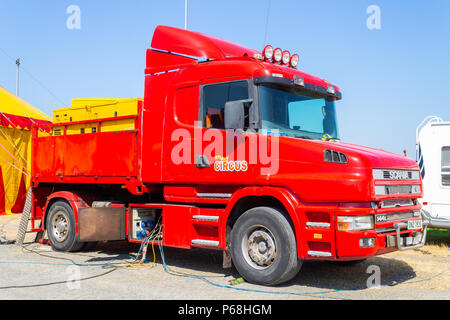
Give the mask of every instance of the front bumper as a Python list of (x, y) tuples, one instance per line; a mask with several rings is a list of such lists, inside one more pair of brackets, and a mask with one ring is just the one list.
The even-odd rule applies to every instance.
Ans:
[[(399, 250), (401, 251), (420, 248), (425, 245), (428, 225), (428, 221), (424, 220), (420, 217), (406, 220), (394, 221), (388, 223), (376, 224), (374, 230), (360, 231), (336, 231), (336, 260), (359, 260)], [(360, 247), (360, 241), (363, 238), (374, 238), (374, 245), (370, 247)], [(422, 229), (408, 229), (408, 221), (422, 221)], [(417, 207), (407, 209), (411, 210), (417, 210)]]
[[(424, 228), (422, 231), (408, 230), (401, 230), (405, 227), (406, 223), (400, 223), (396, 224), (394, 232), (386, 233), (378, 233), (374, 230), (357, 232), (355, 231), (350, 232), (338, 231), (336, 237), (337, 243), (336, 248), (337, 254), (336, 256), (337, 260), (356, 260), (363, 259), (399, 250), (401, 251), (420, 248), (425, 245), (427, 230), (426, 222), (424, 222)], [(373, 247), (360, 247), (360, 238), (373, 238), (375, 239)]]
[(401, 229), (408, 226), (406, 222), (399, 223), (393, 224), (396, 231), (396, 236), (388, 236), (387, 241), (388, 246), (395, 246), (398, 250), (402, 251), (412, 249), (416, 249), (425, 246), (428, 224), (427, 220), (422, 222), (424, 227), (423, 229), (423, 233), (416, 232), (415, 237), (401, 237)]

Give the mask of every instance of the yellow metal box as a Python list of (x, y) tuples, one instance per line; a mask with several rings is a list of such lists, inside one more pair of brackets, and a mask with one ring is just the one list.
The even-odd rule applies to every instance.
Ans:
[[(93, 120), (100, 120), (97, 126), (96, 122), (86, 123), (81, 123), (70, 125), (66, 125), (66, 134), (70, 135), (75, 134), (83, 134), (101, 132), (109, 132), (131, 130), (135, 129), (135, 118), (119, 119), (115, 120), (114, 118), (120, 117), (138, 115), (138, 106), (142, 99), (73, 99), (72, 104), (70, 108), (56, 109), (53, 112), (53, 121), (55, 124), (62, 123), (70, 123)], [(61, 135), (63, 132), (63, 127), (55, 127), (53, 131), (53, 135)], [(107, 122), (101, 119), (109, 119)]]

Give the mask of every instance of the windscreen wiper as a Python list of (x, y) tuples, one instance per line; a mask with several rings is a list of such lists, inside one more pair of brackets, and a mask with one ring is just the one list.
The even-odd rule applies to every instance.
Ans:
[(332, 137), (327, 137), (326, 140), (323, 141), (340, 141), (341, 139), (340, 138)]

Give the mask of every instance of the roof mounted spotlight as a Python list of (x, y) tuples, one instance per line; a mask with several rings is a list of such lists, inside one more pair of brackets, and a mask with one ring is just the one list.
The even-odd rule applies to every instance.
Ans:
[(265, 60), (272, 60), (274, 51), (272, 46), (270, 45), (266, 45), (262, 53), (264, 57)]
[(291, 56), (289, 51), (286, 50), (282, 52), (282, 62), (284, 65), (288, 65), (290, 61), (290, 58)]
[(280, 63), (282, 60), (283, 53), (281, 49), (280, 48), (276, 48), (275, 50), (274, 48), (273, 55), (273, 60), (278, 63)]
[(292, 68), (297, 68), (299, 61), (299, 55), (297, 54), (293, 54), (290, 59), (290, 62), (289, 63)]

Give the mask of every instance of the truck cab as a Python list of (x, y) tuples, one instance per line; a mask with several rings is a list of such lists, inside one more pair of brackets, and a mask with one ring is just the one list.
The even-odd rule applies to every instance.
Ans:
[[(418, 166), (413, 160), (388, 152), (341, 142), (336, 116), (342, 96), (339, 87), (325, 80), (298, 70), (299, 56), (267, 45), (261, 52), (204, 34), (159, 25), (155, 31), (151, 47), (147, 52), (144, 100), (136, 99), (131, 112), (118, 112), (115, 105), (103, 113), (74, 121), (73, 110), (63, 111), (66, 121), (35, 128), (33, 136), (33, 169), (34, 219), (42, 221), (54, 249), (65, 251), (77, 250), (86, 242), (127, 239), (132, 242), (143, 242), (158, 227), (161, 245), (190, 249), (194, 246), (224, 251), (224, 267), (233, 265), (248, 282), (273, 285), (288, 281), (296, 275), (304, 260), (356, 261), (397, 250), (417, 248), (424, 245), (427, 226), (422, 220), (418, 199), (422, 196), (422, 182)], [(119, 120), (126, 123), (114, 125)]]

